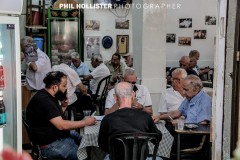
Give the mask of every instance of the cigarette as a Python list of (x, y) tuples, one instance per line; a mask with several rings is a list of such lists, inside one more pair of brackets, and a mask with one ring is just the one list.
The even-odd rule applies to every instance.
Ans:
[(168, 116), (171, 120), (172, 122), (173, 120), (173, 119), (169, 114)]

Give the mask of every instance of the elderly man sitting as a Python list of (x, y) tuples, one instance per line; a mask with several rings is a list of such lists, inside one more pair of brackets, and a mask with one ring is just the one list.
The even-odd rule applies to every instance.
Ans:
[(183, 91), (182, 85), (183, 79), (187, 77), (187, 74), (185, 70), (181, 68), (178, 68), (174, 70), (172, 74), (172, 88), (169, 88), (164, 91), (161, 96), (160, 99), (159, 107), (158, 112), (161, 114), (167, 113), (168, 112), (177, 110), (185, 98), (184, 93), (184, 89)]
[(182, 87), (183, 87), (186, 98), (182, 103), (179, 108), (178, 110), (173, 111), (169, 112), (166, 114), (155, 116), (153, 117), (155, 122), (157, 122), (161, 119), (169, 119), (169, 116), (175, 119), (180, 118), (178, 117), (182, 116), (186, 117), (186, 123), (207, 123), (211, 120), (212, 110), (212, 98), (205, 93), (202, 89), (202, 83), (199, 77), (198, 77), (194, 75), (189, 75), (184, 79)]
[[(190, 60), (189, 56), (182, 56), (180, 60), (179, 61), (179, 67), (185, 69), (188, 75), (194, 75), (198, 76), (198, 74), (193, 70), (189, 68)], [(167, 76), (168, 84), (170, 84), (172, 75), (172, 73), (177, 67), (173, 68), (172, 68)]]
[[(183, 82), (182, 86), (184, 90), (184, 94), (186, 98), (181, 104), (178, 110), (172, 111), (165, 114), (154, 116), (153, 115), (154, 122), (158, 122), (160, 120), (171, 120), (175, 126), (176, 122), (177, 121), (171, 119), (177, 119), (183, 116), (186, 118), (186, 123), (195, 123), (206, 124), (211, 121), (212, 111), (212, 101), (211, 97), (206, 94), (202, 89), (202, 83), (199, 77), (198, 77), (194, 75), (188, 75), (183, 81)], [(181, 143), (181, 148), (194, 147), (198, 144), (199, 145), (201, 138), (202, 137), (191, 136), (185, 137), (181, 136), (181, 138), (186, 139), (180, 142), (187, 142), (185, 143)], [(173, 132), (171, 133), (175, 138), (175, 144), (176, 142), (176, 134), (177, 133)], [(188, 143), (191, 142), (191, 144)], [(193, 141), (191, 140), (194, 139)], [(172, 145), (175, 146), (177, 145)]]
[[(152, 115), (152, 103), (149, 91), (148, 90), (145, 86), (136, 84), (137, 78), (136, 74), (134, 69), (127, 69), (126, 68), (125, 73), (123, 78), (124, 82), (127, 82), (133, 85), (133, 89), (135, 93), (135, 98), (132, 104), (132, 107), (136, 109), (142, 110)], [(119, 107), (114, 98), (115, 90), (113, 89), (108, 92), (108, 95), (106, 99), (105, 109), (105, 115), (106, 115), (115, 111), (118, 110)]]
[(111, 60), (105, 62), (105, 64), (108, 68), (110, 72), (111, 76), (112, 74), (110, 81), (111, 86), (114, 87), (115, 83), (118, 81), (120, 81), (120, 79), (123, 75), (123, 73), (125, 69), (125, 67), (123, 63), (121, 61), (120, 63), (121, 57), (118, 53), (114, 53), (112, 56)]
[[(91, 59), (91, 63), (92, 65), (95, 69), (88, 75), (84, 76), (84, 80), (91, 80), (90, 85), (90, 89), (92, 92), (92, 94), (96, 94), (97, 87), (99, 82), (104, 78), (105, 78), (105, 77), (110, 75), (110, 71), (109, 70), (103, 62), (103, 59), (101, 54), (95, 54)], [(101, 85), (101, 87), (99, 93), (101, 94), (103, 90), (104, 85)]]
[(72, 54), (71, 52), (71, 58), (72, 62), (70, 66), (72, 69), (76, 71), (79, 76), (89, 75), (90, 74), (88, 66), (82, 62), (81, 62), (79, 54), (77, 52), (73, 52)]

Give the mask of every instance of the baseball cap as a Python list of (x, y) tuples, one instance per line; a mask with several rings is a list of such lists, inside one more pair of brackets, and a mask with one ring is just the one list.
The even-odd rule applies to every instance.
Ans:
[(72, 54), (71, 52), (71, 59), (80, 58), (79, 54), (77, 52), (73, 52)]
[(123, 54), (122, 57), (126, 57), (132, 55), (132, 53), (130, 51), (129, 53)]

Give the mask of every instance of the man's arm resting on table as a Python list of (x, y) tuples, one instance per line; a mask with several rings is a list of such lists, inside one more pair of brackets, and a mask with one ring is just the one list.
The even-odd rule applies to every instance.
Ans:
[(115, 103), (112, 107), (108, 109), (106, 107), (104, 114), (105, 115), (109, 114), (116, 111), (117, 109), (118, 111), (118, 107), (119, 108), (117, 103)]
[(55, 117), (51, 119), (50, 118), (50, 122), (59, 130), (70, 130), (85, 127), (83, 126), (87, 126), (92, 125), (96, 123), (96, 119), (93, 117), (88, 117), (83, 120), (79, 121), (75, 121), (63, 120), (61, 116), (57, 116), (59, 117)]
[(181, 112), (178, 110), (174, 111), (172, 111), (165, 114), (161, 114), (159, 115), (153, 116), (153, 119), (155, 123), (159, 122), (159, 120), (169, 120), (170, 119), (171, 121), (171, 117), (173, 119), (179, 118), (181, 116)]

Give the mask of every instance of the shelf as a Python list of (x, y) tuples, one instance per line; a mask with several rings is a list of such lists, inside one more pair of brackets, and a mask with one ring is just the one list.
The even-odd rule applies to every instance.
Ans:
[(25, 28), (30, 29), (47, 29), (47, 27), (40, 25), (34, 25), (32, 26), (25, 26)]

